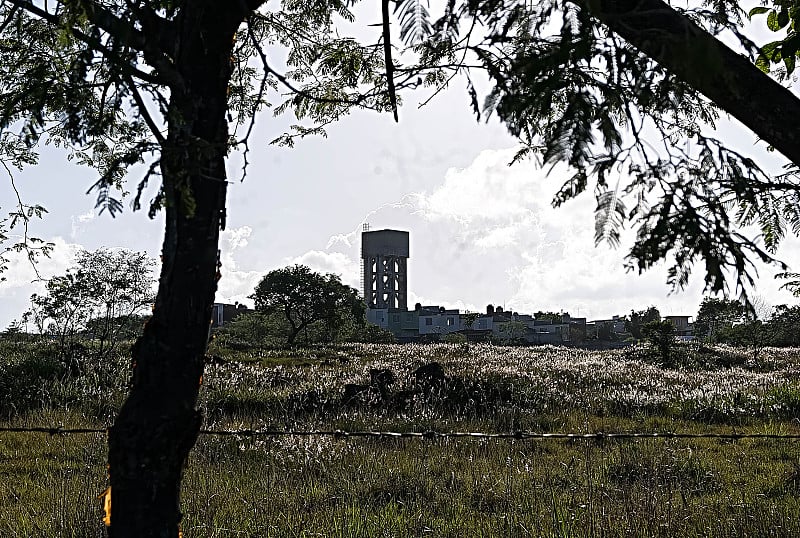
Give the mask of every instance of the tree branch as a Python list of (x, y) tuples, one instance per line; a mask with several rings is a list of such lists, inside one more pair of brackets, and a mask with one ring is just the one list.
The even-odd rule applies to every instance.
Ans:
[[(157, 74), (147, 73), (120, 59), (118, 55), (105, 46), (100, 40), (89, 35), (74, 26), (68, 29), (75, 38), (96, 50), (116, 65), (133, 76), (149, 83), (161, 85), (168, 85), (174, 88), (182, 87), (183, 83), (181, 78), (161, 49), (153, 46), (151, 41), (146, 36), (106, 10), (99, 7), (102, 16), (98, 16), (96, 21), (92, 19), (92, 13), (87, 12), (91, 22), (129, 48), (142, 52), (148, 62), (157, 69)], [(54, 14), (23, 0), (7, 0), (15, 6), (46, 21), (56, 27), (64, 27), (64, 23), (59, 15)], [(113, 33), (112, 30), (120, 30), (119, 34)]]
[(737, 119), (794, 163), (800, 166), (800, 131), (787, 127), (787, 118), (800, 118), (800, 99), (760, 70), (748, 59), (729, 48), (702, 28), (661, 0), (589, 0), (586, 4), (591, 14), (631, 44), (675, 75), (692, 86), (722, 109)]
[(392, 58), (389, 13), (389, 0), (381, 0), (382, 12), (383, 42), (385, 65), (387, 80), (388, 91), (394, 118), (397, 123), (398, 119), (397, 99), (393, 73), (394, 67)]
[(160, 145), (163, 147), (166, 141), (148, 111), (135, 83), (128, 74), (124, 74), (125, 81), (129, 86), (132, 96), (143, 118)]

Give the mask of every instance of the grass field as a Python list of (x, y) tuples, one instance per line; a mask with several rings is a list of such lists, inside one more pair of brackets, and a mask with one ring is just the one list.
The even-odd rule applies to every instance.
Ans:
[[(184, 537), (281, 536), (373, 537), (380, 536), (800, 536), (800, 444), (793, 440), (760, 439), (516, 440), (456, 439), (384, 439), (325, 437), (263, 437), (203, 435), (186, 470), (184, 494)], [(681, 369), (663, 369), (642, 349), (594, 352), (551, 347), (513, 348), (437, 344), (396, 346), (349, 345), (341, 348), (257, 353), (211, 350), (223, 358), (207, 367), (202, 397), (207, 429), (461, 431), (761, 433), (800, 434), (800, 350), (766, 350), (757, 358), (736, 349), (681, 348)], [(0, 433), (0, 536), (104, 536), (99, 495), (107, 487), (104, 434), (53, 436), (28, 433)], [(79, 359), (70, 365), (54, 359), (45, 347), (23, 342), (1, 342), (0, 347), (0, 426), (108, 426), (125, 392), (127, 362), (120, 356), (95, 365)], [(415, 370), (436, 361), (445, 374), (414, 375)]]

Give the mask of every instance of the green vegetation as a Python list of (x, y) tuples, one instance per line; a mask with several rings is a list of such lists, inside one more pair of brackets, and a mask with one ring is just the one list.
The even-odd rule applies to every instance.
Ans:
[(75, 266), (68, 269), (65, 274), (52, 277), (46, 281), (44, 294), (31, 296), (31, 308), (22, 317), (23, 324), (31, 323), (39, 334), (46, 334), (58, 342), (60, 355), (64, 356), (72, 353), (76, 346), (80, 347), (88, 341), (99, 357), (109, 354), (120, 340), (133, 338), (139, 334), (146, 318), (142, 314), (148, 312), (154, 300), (153, 288), (155, 283), (152, 273), (155, 262), (144, 253), (130, 251), (125, 249), (102, 249), (91, 252), (84, 250), (78, 253)]
[(768, 346), (800, 346), (800, 332), (797, 328), (800, 321), (800, 305), (778, 305), (772, 308), (759, 300), (754, 300), (749, 310), (744, 303), (738, 300), (722, 299), (706, 297), (702, 302), (695, 320), (693, 330), (695, 336), (708, 342), (750, 347), (757, 351)]
[[(716, 439), (581, 440), (368, 439), (311, 436), (263, 437), (202, 435), (186, 467), (183, 536), (348, 536), (792, 536), (800, 532), (800, 462), (794, 441), (762, 439), (733, 441)], [(584, 351), (553, 347), (517, 348), (482, 344), (392, 345), (351, 345), (294, 349), (227, 349), (216, 340), (200, 393), (208, 430), (273, 429), (286, 430), (622, 432), (759, 433), (799, 434), (800, 388), (796, 380), (800, 351), (792, 349), (765, 349), (756, 365), (749, 352), (732, 348), (673, 345), (684, 366), (677, 369), (639, 358), (653, 356), (647, 345), (618, 351)], [(0, 433), (0, 533), (4, 536), (103, 537), (101, 495), (107, 484), (105, 435), (99, 434), (56, 436), (34, 433)], [(90, 348), (76, 371), (70, 370), (54, 355), (54, 344), (17, 334), (0, 340), (0, 426), (104, 427), (110, 424), (126, 390), (128, 359), (119, 353), (97, 362)]]
[[(629, 255), (630, 267), (643, 271), (671, 258), (667, 281), (674, 287), (685, 287), (694, 264), (703, 260), (706, 286), (715, 292), (754, 285), (754, 259), (772, 263), (781, 239), (800, 230), (799, 146), (794, 129), (780, 128), (800, 110), (796, 96), (760, 71), (780, 61), (791, 74), (798, 49), (795, 2), (774, 1), (767, 11), (767, 26), (782, 35), (759, 52), (756, 64), (715, 37), (723, 33), (738, 39), (739, 46), (753, 56), (754, 45), (741, 31), (743, 13), (737, 2), (717, 3), (713, 9), (675, 8), (658, 0), (529, 3), (503, 0), (442, 3), (433, 18), (419, 0), (401, 0), (392, 26), (389, 0), (382, 0), (381, 32), (364, 32), (374, 19), (357, 20), (349, 2), (284, 2), (277, 8), (261, 0), (234, 3), (96, 0), (40, 2), (12, 0), (0, 2), (3, 90), (0, 94), (0, 156), (6, 172), (37, 164), (40, 145), (48, 144), (97, 172), (98, 206), (112, 214), (122, 211), (128, 170), (141, 171), (132, 206), (140, 209), (150, 181), (160, 180), (149, 203), (149, 215), (165, 210), (162, 271), (152, 317), (133, 351), (136, 367), (128, 398), (110, 433), (109, 471), (120, 501), (114, 503), (114, 536), (178, 535), (180, 476), (200, 426), (195, 408), (207, 344), (207, 322), (216, 291), (219, 233), (226, 223), (226, 158), (239, 149), (246, 167), (255, 117), (267, 107), (278, 113), (292, 109), (299, 123), (273, 142), (287, 147), (357, 109), (390, 110), (398, 120), (398, 94), (426, 87), (432, 97), (462, 74), (476, 115), (497, 116), (522, 143), (518, 158), (536, 154), (547, 167), (564, 162), (574, 171), (553, 200), (557, 206), (587, 190), (597, 193), (596, 240), (617, 243), (626, 220), (637, 230)], [(793, 163), (784, 174), (773, 178), (750, 158), (703, 134), (721, 110), (727, 111)], [(44, 209), (18, 200), (16, 207), (0, 223), (0, 273), (11, 248), (35, 257), (41, 247), (27, 236), (27, 221)], [(471, 77), (491, 80), (482, 107)], [(14, 226), (25, 230), (23, 241), (6, 246)], [(756, 238), (743, 231), (757, 226)]]
[(290, 347), (296, 345), (328, 344), (350, 342), (379, 343), (394, 343), (394, 337), (391, 332), (367, 323), (364, 303), (357, 290), (342, 283), (337, 275), (316, 273), (304, 265), (295, 265), (271, 271), (263, 277), (251, 297), (255, 303), (255, 311), (241, 314), (215, 332), (216, 345), (213, 349), (261, 352), (270, 348)]

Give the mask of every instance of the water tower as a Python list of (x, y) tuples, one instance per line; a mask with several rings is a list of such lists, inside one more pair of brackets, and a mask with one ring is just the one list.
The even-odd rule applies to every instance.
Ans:
[(361, 255), (363, 264), (363, 290), (365, 302), (369, 308), (381, 309), (385, 308), (407, 310), (407, 260), (409, 256), (409, 232), (394, 230), (382, 230), (370, 231), (366, 224), (362, 233)]

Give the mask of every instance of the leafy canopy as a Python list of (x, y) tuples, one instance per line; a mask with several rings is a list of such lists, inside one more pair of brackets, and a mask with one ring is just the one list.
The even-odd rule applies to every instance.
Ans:
[(46, 281), (44, 294), (31, 295), (31, 308), (24, 316), (25, 320), (33, 323), (40, 333), (47, 333), (59, 338), (63, 347), (80, 338), (86, 338), (99, 341), (101, 353), (106, 351), (106, 344), (114, 345), (120, 338), (131, 333), (131, 323), (141, 322), (138, 316), (149, 312), (154, 300), (154, 286), (153, 269), (155, 262), (145, 254), (122, 249), (101, 249), (92, 252), (82, 251), (77, 254), (76, 265), (68, 269), (65, 274), (52, 277)]
[(327, 341), (335, 341), (337, 333), (346, 323), (365, 324), (365, 306), (363, 300), (355, 289), (342, 283), (337, 275), (329, 274), (320, 274), (303, 265), (296, 265), (271, 271), (262, 278), (251, 297), (254, 301), (256, 310), (265, 313), (281, 313), (290, 327), (287, 342), (291, 346), (301, 331), (307, 330), (316, 324), (328, 336)]
[[(241, 2), (250, 10), (236, 36), (228, 95), (229, 149), (242, 151), (246, 167), (254, 121), (261, 110), (293, 111), (299, 123), (272, 142), (289, 146), (298, 138), (319, 133), (354, 107), (397, 112), (398, 96), (413, 88), (430, 87), (433, 96), (459, 76), (464, 77), (476, 118), (498, 117), (522, 143), (517, 158), (533, 157), (547, 167), (564, 162), (573, 172), (552, 202), (557, 206), (590, 189), (596, 198), (596, 241), (619, 245), (626, 225), (636, 230), (628, 256), (629, 269), (642, 271), (670, 258), (668, 282), (676, 289), (685, 286), (695, 265), (702, 264), (709, 291), (744, 290), (755, 282), (754, 259), (780, 265), (774, 254), (787, 233), (800, 234), (800, 184), (795, 166), (776, 177), (764, 171), (754, 161), (706, 133), (719, 117), (716, 107), (684, 81), (613, 32), (595, 16), (596, 2), (496, 0), (447, 2), (434, 14), (419, 0), (397, 1), (393, 25), (388, 0), (383, 0), (381, 33), (372, 44), (339, 33), (340, 21), (355, 22), (350, 1), (305, 2), (296, 0), (279, 3)], [(0, 2), (0, 119), (2, 159), (10, 159), (10, 146), (31, 153), (41, 141), (64, 147), (71, 158), (98, 171), (98, 205), (113, 214), (121, 210), (126, 174), (135, 165), (145, 165), (131, 202), (136, 209), (146, 202), (151, 216), (165, 204), (162, 188), (148, 189), (148, 182), (159, 175), (170, 97), (181, 91), (183, 80), (174, 67), (173, 33), (184, 3), (150, 0), (57, 1), (40, 4), (19, 0)], [(726, 31), (738, 38), (742, 49), (774, 62), (789, 62), (795, 51), (797, 2), (776, 1), (766, 12), (768, 26), (789, 32), (775, 47), (758, 49), (740, 31), (746, 15), (737, 2), (725, 1), (682, 8), (667, 6), (716, 35)], [(682, 60), (696, 73), (726, 74), (718, 59), (705, 50), (692, 50), (688, 40)], [(480, 97), (477, 80), (489, 79), (490, 89)]]
[[(553, 201), (555, 207), (590, 189), (596, 197), (596, 241), (619, 245), (623, 227), (632, 226), (636, 236), (628, 255), (628, 269), (644, 271), (669, 258), (668, 282), (675, 288), (685, 287), (695, 264), (703, 265), (707, 289), (713, 292), (744, 291), (755, 283), (755, 259), (785, 268), (774, 256), (786, 233), (800, 234), (800, 183), (795, 165), (777, 177), (766, 172), (753, 160), (707, 134), (719, 118), (718, 108), (695, 88), (620, 37), (595, 15), (600, 2), (487, 0), (480, 2), (447, 3), (439, 18), (429, 20), (426, 11), (413, 9), (418, 0), (403, 0), (401, 9), (407, 19), (400, 32), (408, 46), (404, 51), (409, 65), (394, 68), (400, 74), (426, 73), (425, 83), (448, 81), (457, 74), (464, 75), (477, 118), (499, 117), (523, 143), (516, 159), (532, 157), (549, 167), (566, 162), (573, 172)], [(741, 31), (746, 15), (737, 2), (726, 1), (683, 8), (664, 4), (661, 9), (675, 12), (714, 35), (732, 33), (745, 53), (759, 50)], [(710, 50), (693, 47), (688, 35), (673, 49), (682, 55), (677, 60), (699, 77), (734, 77)], [(787, 38), (780, 43), (784, 52), (795, 45), (796, 2), (775, 1), (770, 21), (779, 20), (778, 26), (792, 25)], [(631, 31), (652, 32), (661, 19), (644, 13)], [(471, 78), (486, 75), (492, 85), (482, 100)], [(409, 13), (414, 13), (418, 23), (408, 23)], [(662, 39), (670, 28), (664, 27), (657, 39)]]
[[(150, 193), (149, 212), (151, 217), (165, 204), (161, 186), (148, 190), (149, 181), (160, 177), (159, 165), (167, 139), (166, 126), (171, 114), (170, 99), (183, 90), (185, 82), (175, 66), (178, 26), (184, 3), (155, 0), (54, 1), (42, 4), (19, 0), (0, 1), (0, 161), (35, 164), (37, 149), (43, 142), (65, 149), (69, 159), (97, 171), (99, 176), (92, 188), (98, 195), (98, 207), (115, 214), (124, 209), (121, 198), (127, 193), (125, 179), (130, 169), (142, 170), (131, 204), (137, 210)], [(291, 110), (300, 122), (273, 142), (291, 146), (296, 138), (314, 134), (325, 134), (324, 127), (356, 107), (380, 110), (388, 109), (382, 50), (374, 45), (363, 45), (351, 37), (338, 35), (335, 21), (353, 21), (349, 1), (333, 0), (318, 2), (289, 1), (280, 3), (244, 2), (230, 9), (248, 9), (244, 24), (237, 31), (232, 57), (233, 69), (228, 89), (229, 150), (242, 151), (247, 166), (250, 136), (258, 112), (271, 108), (276, 114)]]

